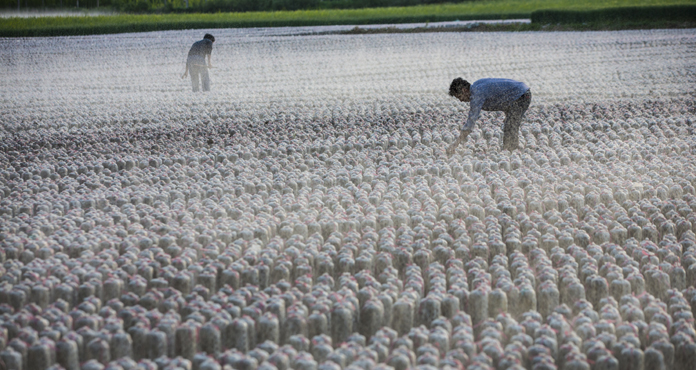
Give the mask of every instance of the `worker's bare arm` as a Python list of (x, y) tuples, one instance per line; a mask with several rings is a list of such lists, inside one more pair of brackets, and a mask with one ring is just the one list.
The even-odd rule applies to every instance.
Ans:
[(211, 68), (213, 67), (211, 63), (211, 54), (208, 54), (208, 67)]
[(185, 71), (181, 78), (184, 79), (188, 76), (188, 68), (189, 66), (187, 62), (185, 69)]
[(462, 130), (460, 133), (459, 137), (447, 148), (446, 153), (450, 157), (456, 150), (458, 146), (462, 143), (466, 142), (467, 138), (471, 131), (469, 129), (468, 131)]
[(462, 126), (459, 137), (450, 145), (446, 151), (447, 156), (451, 156), (455, 152), (457, 147), (462, 143), (466, 142), (468, 135), (472, 132), (475, 120), (479, 115), (474, 112), (470, 109), (469, 117), (466, 123)]

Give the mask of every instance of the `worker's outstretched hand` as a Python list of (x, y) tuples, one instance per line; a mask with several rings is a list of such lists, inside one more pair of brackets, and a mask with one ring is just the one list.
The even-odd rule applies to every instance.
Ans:
[(450, 156), (455, 153), (455, 152), (457, 148), (461, 143), (465, 142), (470, 132), (462, 131), (459, 137), (447, 148), (446, 153), (449, 157)]
[(457, 139), (446, 149), (446, 153), (448, 157), (449, 157), (454, 154), (459, 144), (459, 139)]

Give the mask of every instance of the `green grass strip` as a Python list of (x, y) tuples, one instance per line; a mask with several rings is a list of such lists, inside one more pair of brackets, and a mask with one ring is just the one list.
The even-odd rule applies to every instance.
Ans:
[(106, 16), (13, 18), (0, 19), (0, 37), (63, 36), (187, 29), (296, 26), (398, 23), (496, 19), (529, 18), (535, 10), (585, 11), (630, 6), (634, 7), (678, 5), (696, 5), (696, 0), (511, 0), (483, 0), (452, 4), (443, 4), (406, 7), (330, 10), (314, 10), (240, 13), (188, 14), (149, 14), (143, 15), (123, 14)]

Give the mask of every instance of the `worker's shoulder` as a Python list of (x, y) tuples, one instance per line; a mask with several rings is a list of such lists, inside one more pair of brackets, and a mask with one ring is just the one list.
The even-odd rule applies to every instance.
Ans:
[(493, 84), (505, 84), (509, 83), (514, 84), (518, 84), (522, 82), (516, 80), (503, 78), (483, 78), (474, 82), (473, 86)]
[(207, 39), (204, 39), (197, 41), (192, 45), (211, 45), (212, 47), (213, 42), (211, 40)]

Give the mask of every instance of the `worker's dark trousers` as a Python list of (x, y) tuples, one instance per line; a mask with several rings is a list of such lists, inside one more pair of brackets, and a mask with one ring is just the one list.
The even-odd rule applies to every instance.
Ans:
[(504, 133), (503, 140), (503, 149), (511, 151), (518, 149), (519, 143), (519, 129), (522, 119), (530, 104), (532, 96), (531, 90), (529, 90), (515, 101), (504, 111), (506, 116), (503, 129)]
[(199, 91), (199, 77), (203, 86), (202, 87), (203, 91), (210, 91), (210, 81), (208, 72), (208, 68), (203, 66), (190, 66), (189, 69), (191, 77), (192, 87), (193, 92)]

